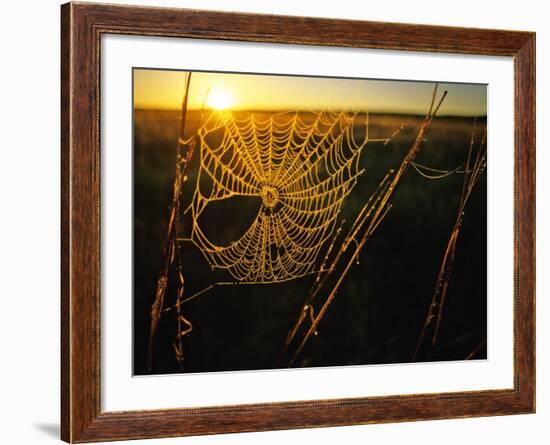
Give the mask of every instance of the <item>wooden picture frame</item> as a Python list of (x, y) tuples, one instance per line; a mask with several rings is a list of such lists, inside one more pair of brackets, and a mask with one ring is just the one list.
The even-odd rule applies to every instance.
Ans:
[[(70, 443), (329, 426), (527, 413), (535, 412), (535, 33), (523, 32), (309, 18), (81, 3), (68, 3), (61, 7), (61, 125), (62, 166), (61, 323), (61, 438)], [(100, 37), (105, 33), (313, 45), (503, 56), (513, 56), (515, 74), (514, 273), (514, 389), (307, 401), (124, 412), (102, 412), (100, 400), (100, 304), (100, 97)]]

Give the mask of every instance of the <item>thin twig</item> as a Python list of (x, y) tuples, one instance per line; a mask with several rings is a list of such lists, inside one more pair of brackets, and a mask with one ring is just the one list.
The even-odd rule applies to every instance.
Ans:
[(474, 350), (465, 357), (465, 360), (469, 360), (473, 359), (486, 343), (486, 339), (484, 339), (478, 346), (474, 348)]

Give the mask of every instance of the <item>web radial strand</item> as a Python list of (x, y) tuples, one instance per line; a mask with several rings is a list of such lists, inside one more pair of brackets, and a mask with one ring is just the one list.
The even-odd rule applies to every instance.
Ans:
[[(200, 165), (196, 188), (191, 207), (193, 219), (192, 237), (214, 268), (227, 270), (238, 282), (270, 283), (294, 279), (313, 272), (323, 247), (333, 235), (343, 202), (355, 185), (360, 174), (358, 167), (360, 153), (368, 141), (367, 123), (364, 119), (362, 129), (356, 112), (300, 112), (268, 114), (223, 112), (214, 112), (199, 131), (200, 149)], [(201, 215), (211, 202), (226, 199), (234, 196), (254, 196), (261, 199), (262, 204), (255, 219), (241, 237), (224, 246), (212, 242), (202, 229)]]

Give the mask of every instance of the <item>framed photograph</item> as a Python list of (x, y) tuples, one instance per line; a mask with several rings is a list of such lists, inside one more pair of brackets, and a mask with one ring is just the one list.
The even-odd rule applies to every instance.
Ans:
[(533, 413), (535, 404), (535, 33), (129, 6), (69, 3), (62, 6), (62, 417), (61, 438), (70, 443), (448, 418)]

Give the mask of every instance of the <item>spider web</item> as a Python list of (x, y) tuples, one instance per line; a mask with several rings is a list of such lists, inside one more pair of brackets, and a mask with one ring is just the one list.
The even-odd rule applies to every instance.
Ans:
[[(213, 269), (226, 269), (238, 282), (257, 283), (273, 283), (297, 278), (313, 272), (321, 249), (334, 232), (342, 204), (355, 185), (360, 174), (358, 167), (360, 153), (368, 141), (368, 116), (361, 120), (357, 112), (306, 112), (278, 113), (267, 116), (251, 112), (244, 117), (232, 111), (214, 111), (198, 132), (200, 164), (196, 186), (190, 208), (192, 215), (191, 239), (199, 246)], [(201, 227), (200, 218), (207, 206), (213, 202), (230, 198), (236, 196), (259, 197), (262, 203), (255, 219), (241, 237), (225, 245), (218, 245), (211, 241)]]

